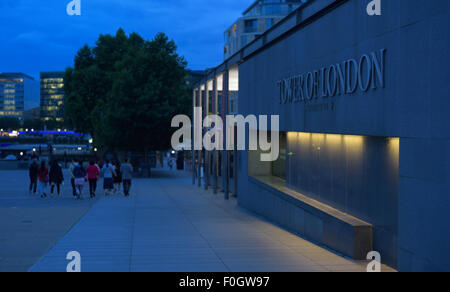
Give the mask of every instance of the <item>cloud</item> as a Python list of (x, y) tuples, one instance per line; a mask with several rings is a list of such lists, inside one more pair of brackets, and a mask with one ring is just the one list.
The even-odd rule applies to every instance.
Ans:
[(46, 39), (47, 38), (45, 34), (42, 32), (36, 31), (33, 31), (29, 32), (25, 32), (20, 34), (10, 41), (13, 43), (17, 43), (19, 44), (24, 42), (28, 42), (43, 43)]

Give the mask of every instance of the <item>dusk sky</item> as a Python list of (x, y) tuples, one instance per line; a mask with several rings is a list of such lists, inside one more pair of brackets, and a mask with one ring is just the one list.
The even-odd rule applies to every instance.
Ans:
[(114, 34), (121, 26), (127, 33), (136, 32), (146, 39), (152, 39), (157, 32), (164, 32), (178, 44), (179, 53), (186, 57), (189, 69), (202, 69), (217, 65), (223, 61), (223, 33), (254, 0), (93, 0), (81, 0), (82, 16), (67, 16), (66, 7), (70, 0), (0, 0), (0, 25), (1, 29), (0, 40), (0, 72), (22, 72), (38, 78), (40, 71), (61, 71), (73, 64), (74, 55), (84, 44), (93, 45), (100, 34)]

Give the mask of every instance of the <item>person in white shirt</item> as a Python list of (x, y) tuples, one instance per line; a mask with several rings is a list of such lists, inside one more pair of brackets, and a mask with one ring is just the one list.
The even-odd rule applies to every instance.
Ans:
[(102, 169), (102, 173), (104, 180), (104, 185), (105, 195), (108, 196), (110, 194), (114, 187), (113, 182), (113, 178), (116, 174), (115, 171), (115, 167), (109, 162), (111, 161), (106, 161), (106, 162)]

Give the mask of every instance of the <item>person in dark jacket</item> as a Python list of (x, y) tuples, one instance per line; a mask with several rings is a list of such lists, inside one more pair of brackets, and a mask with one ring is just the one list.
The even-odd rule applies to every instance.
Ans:
[(38, 170), (39, 167), (36, 159), (33, 159), (33, 161), (30, 166), (29, 169), (30, 184), (29, 189), (30, 194), (34, 194), (35, 195), (37, 191)]
[(51, 165), (49, 175), (49, 179), (51, 187), (51, 194), (52, 198), (54, 194), (55, 185), (57, 189), (58, 197), (62, 196), (61, 195), (61, 185), (64, 180), (64, 179), (61, 166), (60, 166), (56, 160), (54, 160)]
[(120, 162), (117, 161), (114, 165), (115, 171), (114, 176), (113, 174), (114, 191), (117, 195), (117, 193), (119, 194), (121, 193), (122, 175), (121, 170), (121, 166)]
[(122, 175), (123, 181), (123, 188), (125, 196), (127, 197), (130, 195), (130, 191), (132, 180), (132, 176), (133, 168), (128, 159), (125, 159), (125, 163), (121, 165), (120, 171)]

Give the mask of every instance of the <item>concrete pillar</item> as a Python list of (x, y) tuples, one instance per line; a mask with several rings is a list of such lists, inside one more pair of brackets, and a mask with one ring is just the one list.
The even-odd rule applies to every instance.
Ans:
[[(207, 191), (210, 185), (210, 172), (211, 152), (209, 151), (204, 150), (205, 154), (204, 172), (205, 176), (205, 182), (204, 186)], [(205, 119), (209, 114), (211, 110), (210, 107), (210, 99), (212, 98), (210, 93), (210, 89), (212, 90), (212, 88), (210, 88), (210, 82), (208, 80), (205, 85), (205, 94), (204, 115)], [(205, 132), (206, 134), (206, 129)]]
[[(234, 66), (229, 69), (228, 80), (229, 78), (228, 85), (229, 83), (228, 93), (229, 91), (227, 102), (227, 106), (230, 107), (231, 96), (233, 96), (233, 102), (234, 106), (233, 108), (229, 108), (228, 111), (234, 114), (238, 111), (236, 102), (238, 101), (238, 96), (234, 96), (235, 92), (236, 93), (239, 92), (239, 66)], [(237, 138), (237, 127), (234, 127), (233, 136), (235, 141), (234, 146), (232, 150), (228, 153), (233, 156), (233, 161), (231, 165), (231, 158), (228, 158), (229, 168), (230, 171), (229, 176), (233, 175), (233, 184), (232, 188), (233, 196), (237, 196), (237, 185), (238, 181), (237, 174), (239, 159), (238, 161)], [(232, 169), (233, 173), (230, 173)], [(233, 91), (233, 95), (231, 93)]]
[[(225, 70), (223, 74), (223, 88), (222, 92), (223, 114), (224, 127), (223, 136), (224, 146), (228, 145), (227, 144), (226, 134), (228, 130), (226, 123), (226, 116), (229, 112), (229, 100), (228, 102), (229, 95), (229, 71)], [(224, 192), (224, 196), (225, 200), (229, 200), (229, 154), (225, 146), (225, 150), (223, 152), (223, 159), (222, 163), (223, 167), (222, 178), (223, 176)]]
[(238, 167), (239, 159), (237, 147), (237, 131), (235, 131), (235, 141), (234, 152), (233, 169), (234, 187), (234, 194), (233, 194), (236, 198), (238, 195)]
[[(217, 149), (215, 149), (214, 152), (214, 194), (218, 194), (218, 175), (219, 159), (218, 155), (219, 153)], [(217, 81), (217, 77), (215, 76), (213, 80), (213, 103), (214, 109), (213, 113), (218, 116), (218, 98)], [(217, 136), (216, 139), (218, 138)]]
[[(192, 171), (193, 185), (195, 185), (196, 181), (196, 175), (197, 177), (196, 168), (196, 152), (194, 149), (194, 126), (192, 126), (191, 133), (191, 137), (192, 137), (191, 141), (192, 157)], [(197, 94), (198, 90), (194, 88), (193, 93), (193, 110), (197, 105)]]
[[(198, 153), (198, 186), (201, 187), (202, 185), (202, 177), (203, 157), (203, 152), (204, 151), (200, 150), (196, 153)], [(205, 114), (203, 109), (204, 105), (204, 86), (203, 84), (200, 88), (199, 93), (199, 100), (200, 104), (198, 106), (202, 108), (202, 116), (201, 118), (203, 122), (204, 116)], [(202, 138), (204, 133), (203, 132), (203, 127), (202, 130)]]

